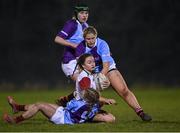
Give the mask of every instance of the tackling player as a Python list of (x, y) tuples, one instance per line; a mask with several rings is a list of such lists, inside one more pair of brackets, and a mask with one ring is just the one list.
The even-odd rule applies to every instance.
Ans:
[(90, 53), (94, 56), (96, 64), (96, 72), (100, 72), (106, 75), (108, 78), (112, 86), (119, 96), (121, 96), (126, 102), (130, 107), (132, 107), (137, 114), (143, 121), (150, 121), (153, 119), (149, 115), (145, 113), (139, 104), (134, 94), (129, 89), (126, 83), (121, 74), (116, 67), (115, 61), (114, 60), (111, 56), (110, 50), (108, 44), (103, 40), (99, 38), (97, 38), (97, 32), (95, 28), (91, 26), (84, 30), (84, 35), (83, 33), (84, 39), (85, 40), (81, 42), (76, 49), (76, 56), (78, 57), (83, 54), (86, 53)]
[[(124, 100), (136, 113), (143, 121), (150, 121), (153, 119), (146, 113), (145, 113), (139, 104), (134, 94), (129, 89), (126, 83), (121, 74), (116, 67), (115, 61), (114, 60), (111, 56), (110, 50), (108, 44), (103, 40), (99, 38), (97, 38), (97, 32), (95, 28), (90, 26), (84, 30), (84, 35), (83, 33), (84, 39), (84, 41), (83, 41), (77, 46), (76, 51), (76, 56), (78, 57), (83, 54), (85, 53), (89, 53), (93, 55), (95, 59), (96, 65), (95, 71), (98, 72), (100, 72), (106, 75), (108, 78), (112, 86), (119, 96), (121, 96)], [(70, 97), (67, 96), (62, 99), (59, 100), (60, 103), (63, 104), (69, 100), (70, 100)]]

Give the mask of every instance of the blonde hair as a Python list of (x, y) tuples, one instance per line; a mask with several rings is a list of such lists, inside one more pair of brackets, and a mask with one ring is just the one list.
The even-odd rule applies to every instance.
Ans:
[(83, 91), (82, 94), (82, 99), (86, 101), (87, 102), (92, 105), (99, 102), (100, 95), (99, 92), (92, 88), (88, 88), (90, 89), (82, 90)]
[(97, 30), (92, 26), (88, 26), (90, 27), (85, 28), (83, 32), (83, 36), (84, 38), (88, 35), (86, 34), (93, 34), (97, 36), (98, 35)]

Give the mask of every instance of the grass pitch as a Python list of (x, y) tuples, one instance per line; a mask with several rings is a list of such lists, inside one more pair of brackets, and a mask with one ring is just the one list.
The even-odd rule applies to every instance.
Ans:
[[(143, 122), (125, 102), (110, 88), (102, 92), (102, 95), (106, 97), (113, 98), (117, 101), (117, 105), (106, 106), (105, 105), (103, 109), (115, 115), (116, 119), (116, 123), (90, 123), (71, 125), (56, 125), (52, 124), (43, 116), (40, 113), (31, 119), (23, 122), (21, 124), (13, 125), (8, 124), (1, 120), (0, 121), (0, 131), (3, 132), (20, 132), (18, 131), (25, 132), (126, 132), (124, 131), (131, 132), (135, 131), (146, 132), (144, 131), (153, 132), (172, 132), (176, 131), (176, 132), (180, 131), (180, 88), (160, 88), (142, 89), (138, 88), (132, 90), (137, 97), (143, 109), (151, 115), (153, 119), (151, 122)], [(0, 114), (2, 118), (3, 112), (11, 113), (11, 109), (6, 100), (6, 97), (9, 95), (13, 96), (16, 101), (20, 103), (25, 104), (33, 103), (39, 101), (49, 102), (54, 103), (54, 101), (57, 97), (69, 94), (72, 91), (69, 89), (63, 90), (61, 89), (57, 90), (51, 89), (53, 90), (21, 91), (14, 91), (2, 92), (1, 90), (0, 97)]]

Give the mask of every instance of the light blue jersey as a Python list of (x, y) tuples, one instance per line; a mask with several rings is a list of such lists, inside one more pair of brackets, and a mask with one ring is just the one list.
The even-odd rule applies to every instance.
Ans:
[[(68, 39), (67, 40), (67, 41), (72, 42), (76, 44), (80, 44), (79, 43), (84, 40), (83, 35), (83, 31), (84, 27), (82, 27), (82, 26), (78, 20), (76, 20), (77, 24), (77, 28), (73, 35)], [(87, 26), (85, 27), (88, 27), (88, 24), (86, 23), (83, 24)]]
[(96, 48), (97, 46), (97, 54), (99, 54), (101, 56), (102, 62), (109, 62), (110, 64), (111, 65), (115, 63), (113, 58), (111, 56), (110, 49), (106, 41), (103, 40), (99, 38), (97, 38), (96, 41), (95, 45), (93, 48), (89, 49), (88, 48), (87, 46), (86, 49), (86, 53), (91, 53), (91, 50), (93, 50), (95, 46)]
[(92, 107), (90, 107), (88, 103), (81, 99), (79, 100), (74, 99), (69, 102), (68, 103), (66, 108), (65, 106), (64, 112), (65, 110), (64, 117), (64, 124), (68, 124), (83, 123), (87, 121), (89, 121), (93, 119), (93, 118), (99, 110), (99, 106), (100, 105), (96, 104)]
[(116, 65), (114, 60), (111, 56), (110, 50), (108, 44), (103, 40), (99, 38), (97, 38), (95, 44), (93, 48), (90, 48), (86, 46), (85, 41), (82, 41), (78, 46), (76, 49), (76, 57), (78, 57), (83, 54), (85, 53), (89, 53), (92, 54), (95, 59), (96, 67), (96, 72), (100, 72), (101, 71), (103, 66), (102, 65), (103, 62), (109, 62), (110, 66), (109, 69), (115, 68), (115, 64)]
[[(61, 37), (67, 41), (75, 44), (79, 44), (84, 39), (83, 36), (83, 30), (88, 27), (88, 24), (86, 22), (81, 24), (78, 20), (73, 19), (68, 21), (67, 21), (63, 28), (58, 34), (59, 37)], [(65, 64), (69, 63), (71, 60), (75, 60), (76, 59), (74, 53), (75, 55), (75, 50), (73, 48), (65, 46), (65, 48), (62, 59), (62, 62)]]

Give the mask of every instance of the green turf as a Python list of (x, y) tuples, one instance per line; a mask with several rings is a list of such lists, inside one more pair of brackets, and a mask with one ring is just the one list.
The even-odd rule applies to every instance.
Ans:
[[(105, 106), (104, 109), (114, 114), (116, 118), (116, 122), (112, 124), (102, 123), (91, 123), (71, 125), (56, 125), (52, 124), (40, 113), (31, 119), (20, 124), (16, 125), (10, 125), (2, 121), (1, 118), (0, 125), (0, 131), (6, 131), (10, 132), (14, 131), (16, 132), (20, 131), (27, 132), (39, 131), (44, 132), (54, 132), (58, 131), (69, 132), (87, 132), (85, 131), (94, 132), (100, 132), (105, 131), (103, 132), (138, 131), (142, 131), (140, 132), (149, 131), (153, 132), (158, 131), (168, 131), (166, 132), (180, 131), (180, 89), (167, 88), (163, 89), (156, 88), (152, 89), (133, 89), (132, 91), (134, 92), (145, 111), (152, 115), (154, 121), (150, 122), (143, 122), (134, 112), (122, 99), (118, 97), (114, 91), (110, 88), (111, 89), (103, 91), (103, 96), (104, 96), (116, 99), (119, 105)], [(63, 90), (55, 90), (50, 90), (27, 91), (23, 91), (11, 92), (13, 91), (5, 92), (0, 92), (0, 114), (2, 118), (2, 112), (7, 112), (11, 113), (11, 110), (5, 98), (9, 95), (13, 96), (17, 101), (24, 104), (27, 103), (32, 103), (38, 101), (42, 101), (49, 102), (53, 103), (56, 97), (67, 94), (72, 90), (61, 91)]]

